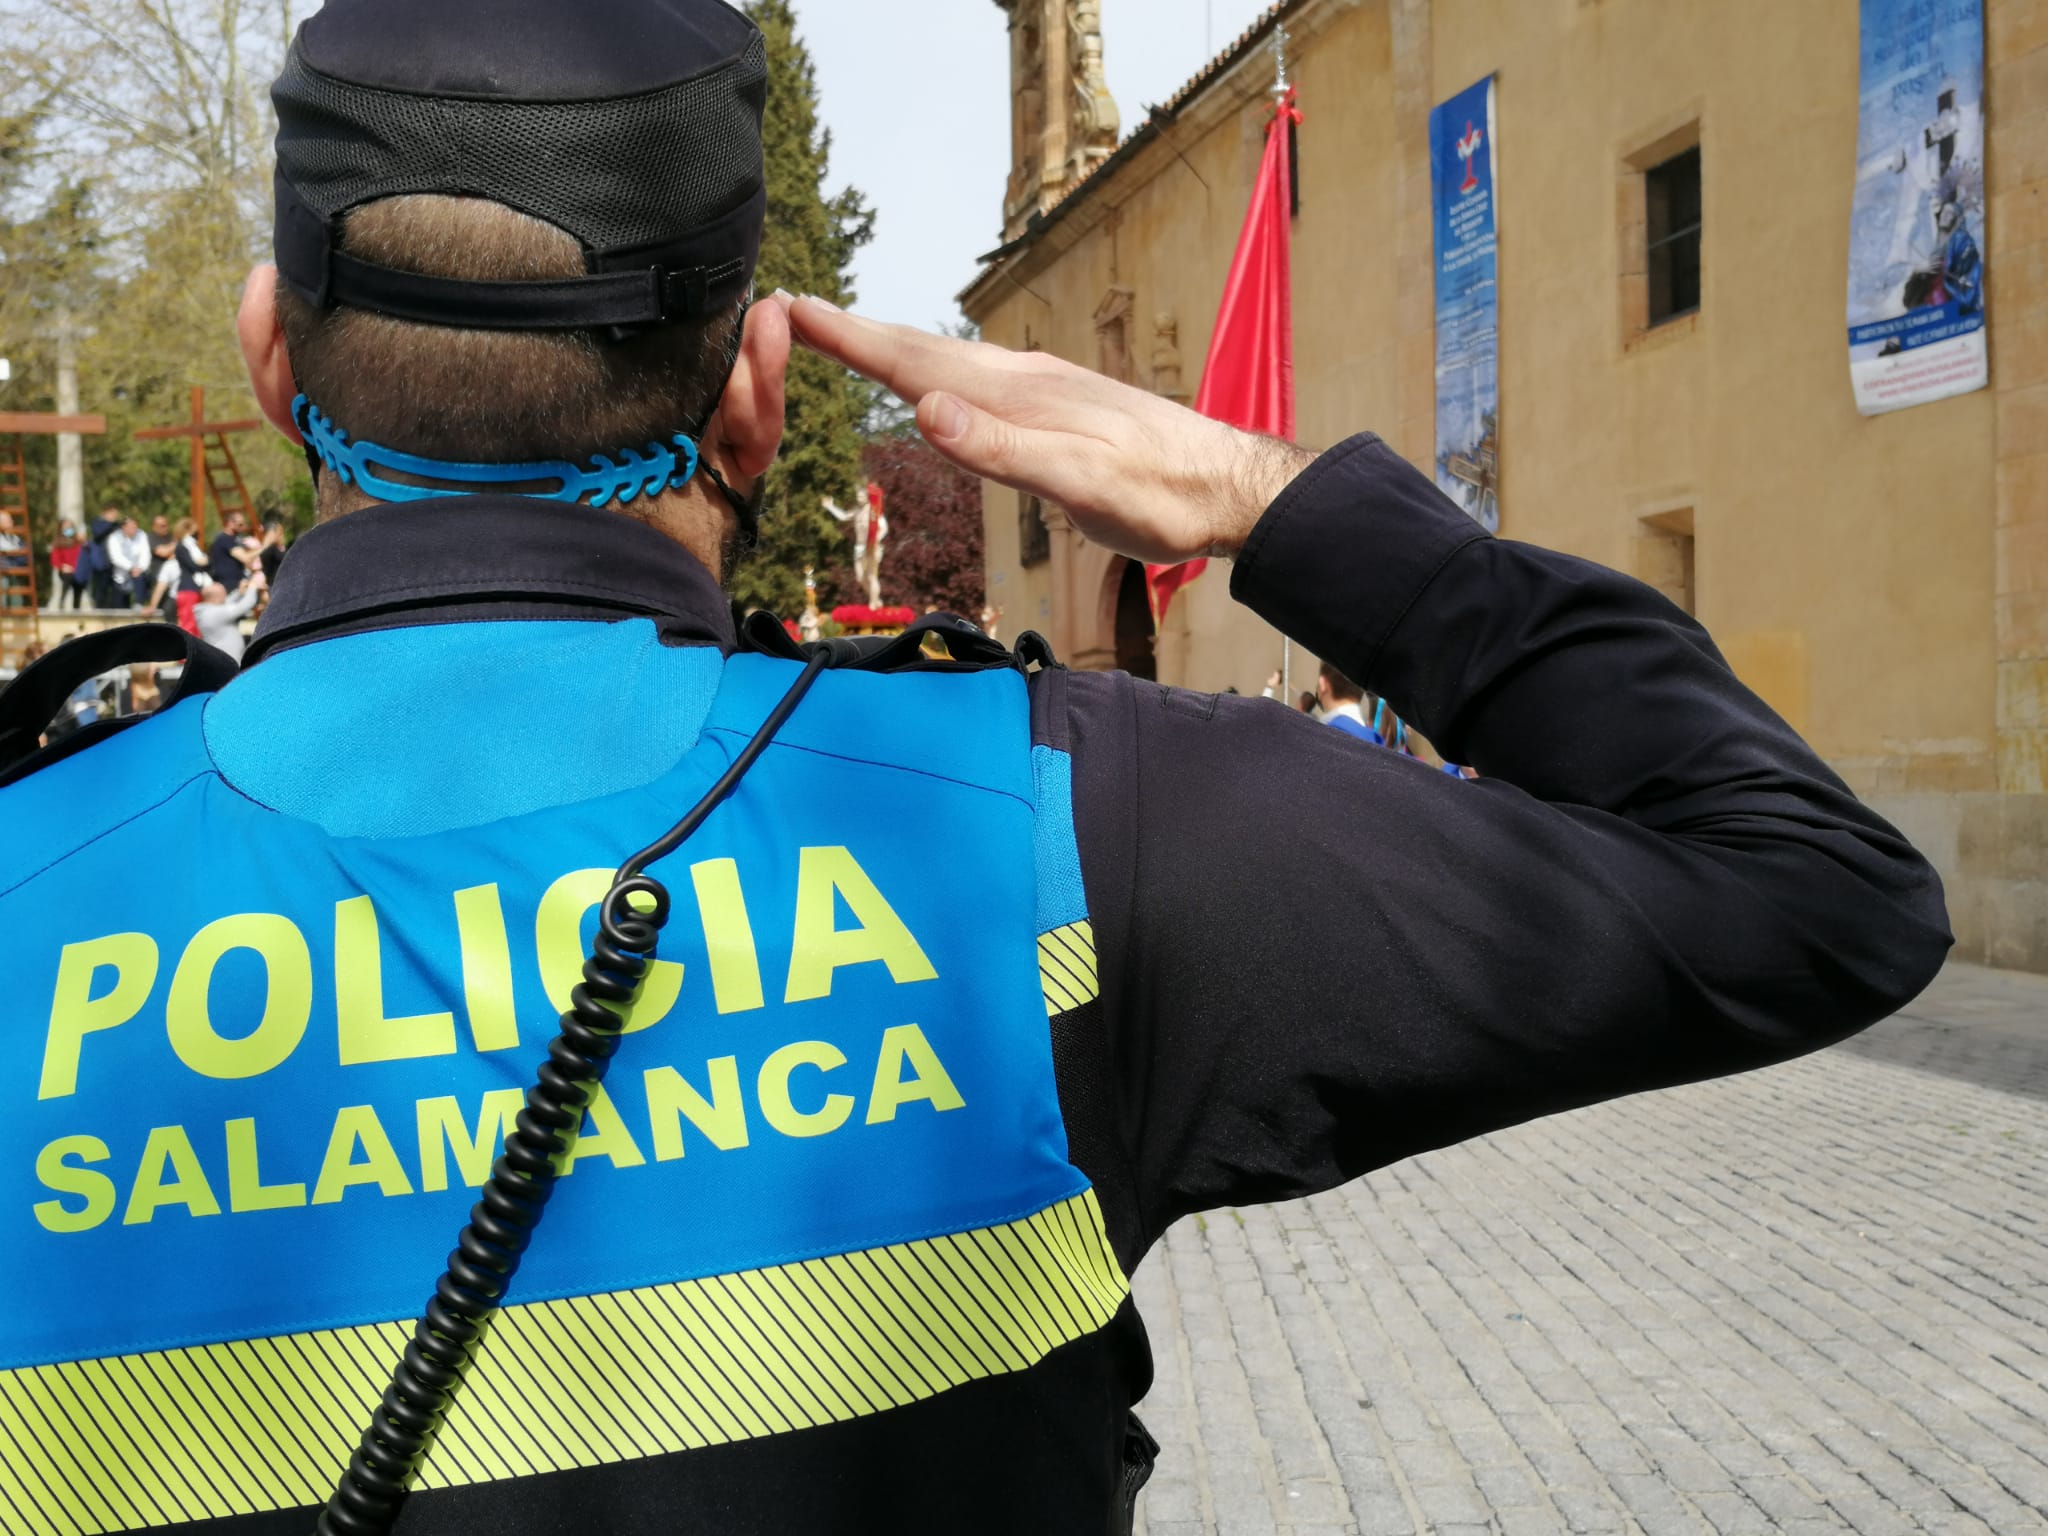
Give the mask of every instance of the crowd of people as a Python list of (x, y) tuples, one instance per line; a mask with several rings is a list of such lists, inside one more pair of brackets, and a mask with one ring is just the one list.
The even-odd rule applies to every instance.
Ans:
[[(254, 608), (274, 575), (286, 546), (282, 518), (266, 517), (260, 534), (251, 531), (243, 514), (231, 510), (223, 516), (221, 531), (203, 546), (193, 519), (154, 516), (147, 531), (119, 508), (107, 507), (84, 529), (66, 523), (48, 552), (51, 580), (50, 610), (143, 610), (158, 613), (194, 635), (225, 634)], [(0, 530), (0, 559), (5, 556), (4, 530)]]
[[(134, 611), (139, 620), (168, 620), (239, 661), (246, 643), (241, 627), (266, 598), (287, 543), (282, 518), (266, 517), (261, 534), (252, 533), (241, 513), (226, 513), (220, 532), (203, 544), (191, 518), (154, 517), (148, 530), (119, 508), (108, 507), (84, 530), (67, 523), (47, 554), (51, 587), (45, 611)], [(67, 698), (44, 738), (52, 743), (97, 721), (153, 712), (163, 699), (167, 678), (154, 663), (131, 663), (84, 682)], [(26, 572), (31, 556), (10, 515), (0, 511), (0, 575)], [(46, 654), (50, 646), (37, 639), (13, 657), (0, 656), (0, 685)], [(55, 643), (79, 637), (75, 630)]]

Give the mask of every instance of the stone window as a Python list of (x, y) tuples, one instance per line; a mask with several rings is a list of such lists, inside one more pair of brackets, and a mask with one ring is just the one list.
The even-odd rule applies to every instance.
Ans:
[(1690, 507), (1641, 517), (1635, 540), (1635, 574), (1647, 585), (1653, 586), (1690, 616), (1697, 613), (1695, 558), (1694, 515)]
[(1701, 235), (1702, 231), (1701, 152), (1697, 144), (1645, 172), (1645, 212), (1648, 324), (1654, 327), (1699, 310), (1701, 297)]
[(1677, 341), (1697, 329), (1703, 314), (1703, 205), (1701, 122), (1690, 110), (1672, 126), (1663, 127), (1622, 148), (1617, 169), (1617, 227), (1621, 341), (1624, 352)]

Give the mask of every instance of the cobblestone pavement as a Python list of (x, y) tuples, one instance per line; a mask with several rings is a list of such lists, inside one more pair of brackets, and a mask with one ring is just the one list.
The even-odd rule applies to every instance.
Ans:
[(1140, 1511), (1144, 1536), (1406, 1536), (1548, 1536), (1568, 1532), (2022, 1536), (2048, 1532), (2048, 980), (1955, 966), (1908, 1012), (1836, 1050), (1760, 1074), (1601, 1106), (1428, 1155), (1305, 1202), (1213, 1214), (1178, 1225), (1141, 1270), (1136, 1289), (1154, 1338), (1158, 1383), (1140, 1410), (1165, 1449)]

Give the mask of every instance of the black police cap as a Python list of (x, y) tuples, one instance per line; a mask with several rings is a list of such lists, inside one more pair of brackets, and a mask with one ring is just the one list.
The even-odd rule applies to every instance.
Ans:
[[(275, 251), (281, 278), (314, 306), (346, 305), (424, 323), (477, 329), (547, 330), (671, 324), (727, 308), (747, 290), (757, 261), (766, 206), (760, 128), (766, 90), (765, 43), (753, 23), (721, 0), (331, 0), (299, 29), (272, 93), (278, 116)], [(362, 261), (339, 250), (342, 215), (373, 200), (413, 193), (485, 198), (554, 224), (583, 244), (587, 276), (546, 281), (478, 282), (426, 276)]]

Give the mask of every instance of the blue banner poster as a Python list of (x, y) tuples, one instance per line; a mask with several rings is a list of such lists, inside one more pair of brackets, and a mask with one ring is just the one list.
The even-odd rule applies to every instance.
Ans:
[(1981, 389), (1988, 383), (1984, 293), (1985, 209), (1983, 113), (1984, 39), (1981, 0), (1862, 0), (1858, 172), (1852, 211), (1847, 315), (1851, 373), (1858, 409), (1868, 416)]
[(1433, 108), (1430, 117), (1435, 249), (1436, 419), (1435, 473), (1438, 486), (1489, 531), (1498, 531), (1498, 320), (1496, 238), (1495, 90), (1492, 76)]

